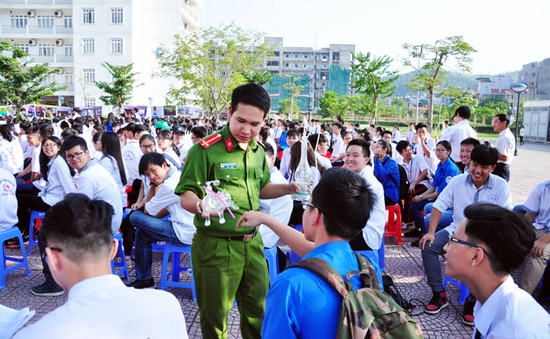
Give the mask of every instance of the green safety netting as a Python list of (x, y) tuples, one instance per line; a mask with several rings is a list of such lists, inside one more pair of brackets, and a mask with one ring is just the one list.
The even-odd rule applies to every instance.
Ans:
[(331, 65), (329, 71), (329, 75), (327, 89), (329, 91), (337, 92), (341, 96), (349, 93), (350, 73), (352, 72), (338, 65)]
[(278, 111), (280, 107), (279, 101), (283, 99), (289, 98), (291, 94), (290, 90), (285, 89), (285, 84), (294, 82), (295, 84), (304, 86), (299, 96), (294, 99), (296, 99), (301, 111), (309, 111), (310, 107), (310, 77), (307, 75), (296, 75), (287, 77), (285, 76), (274, 76), (271, 82), (265, 85), (265, 89), (269, 94), (271, 98), (271, 110)]

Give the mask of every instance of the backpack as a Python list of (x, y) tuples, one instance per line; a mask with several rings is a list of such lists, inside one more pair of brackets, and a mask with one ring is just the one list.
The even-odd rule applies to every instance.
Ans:
[[(337, 339), (359, 339), (368, 338), (372, 339), (393, 338), (399, 339), (406, 338), (424, 338), (419, 324), (413, 319), (387, 294), (380, 290), (380, 285), (374, 268), (367, 259), (356, 253), (361, 271), (351, 271), (346, 274), (346, 282), (336, 270), (323, 260), (319, 258), (302, 259), (288, 268), (299, 267), (312, 271), (322, 278), (338, 292), (342, 295), (343, 299), (341, 308), (337, 333)], [(354, 291), (349, 279), (359, 274), (364, 286)]]
[[(399, 174), (400, 179), (399, 190), (399, 196), (400, 200), (406, 200), (409, 194), (409, 191), (410, 183), (408, 179), (406, 170), (402, 165), (398, 164)], [(395, 183), (396, 183), (395, 178), (391, 177), (394, 182)]]

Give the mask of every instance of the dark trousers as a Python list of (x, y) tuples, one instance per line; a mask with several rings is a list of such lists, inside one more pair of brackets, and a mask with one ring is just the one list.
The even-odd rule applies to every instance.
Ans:
[(365, 242), (362, 231), (356, 237), (350, 240), (350, 246), (353, 251), (357, 251), (372, 250), (369, 245)]
[(419, 184), (415, 186), (415, 189), (413, 193), (408, 194), (404, 202), (404, 205), (402, 211), (402, 218), (404, 222), (408, 222), (413, 221), (412, 217), (410, 214), (410, 207), (409, 205), (411, 200), (413, 196), (419, 195), (423, 193), (427, 190), (426, 186)]
[(501, 177), (504, 179), (508, 182), (510, 178), (510, 165), (502, 163), (497, 163), (497, 164), (495, 168), (492, 173), (493, 174)]
[(18, 205), (18, 219), (19, 221), (17, 225), (20, 230), (22, 234), (28, 234), (28, 229), (30, 221), (30, 214), (32, 210), (41, 211), (47, 211), (51, 206), (43, 201), (42, 198), (34, 195), (28, 195), (23, 194), (17, 195)]
[[(122, 220), (120, 228), (122, 234), (123, 240), (123, 245), (124, 251), (127, 256), (130, 256), (132, 250), (134, 245), (135, 237), (135, 227), (131, 224), (130, 219), (130, 215), (134, 212), (131, 212), (127, 217)], [(128, 199), (130, 206), (137, 202), (138, 197), (142, 182), (140, 179), (135, 179), (132, 184), (132, 189), (130, 193), (128, 193)], [(144, 211), (144, 208), (141, 208), (140, 211)]]

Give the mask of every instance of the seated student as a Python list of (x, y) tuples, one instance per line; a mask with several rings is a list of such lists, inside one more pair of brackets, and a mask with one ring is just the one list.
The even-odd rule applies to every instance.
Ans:
[(310, 144), (315, 151), (316, 158), (319, 163), (326, 169), (333, 167), (330, 161), (331, 153), (328, 151), (329, 147), (329, 141), (324, 134), (319, 133), (317, 134), (311, 134), (307, 137)]
[[(547, 262), (550, 257), (550, 179), (537, 185), (531, 193), (523, 206), (527, 219), (532, 223), (536, 236), (531, 254), (528, 260), (520, 285), (522, 289), (529, 293), (533, 292), (541, 278), (547, 266)], [(544, 301), (550, 294), (549, 286), (544, 286), (538, 299)]]
[(17, 211), (18, 209), (18, 204), (16, 196), (16, 181), (12, 173), (0, 167), (0, 232), (8, 230), (18, 223)]
[[(130, 222), (136, 229), (135, 257), (136, 279), (127, 286), (138, 288), (145, 288), (154, 286), (154, 281), (151, 275), (152, 263), (152, 241), (165, 241), (177, 244), (191, 244), (196, 230), (193, 221), (193, 215), (180, 207), (180, 197), (173, 192), (178, 183), (181, 172), (169, 165), (165, 157), (159, 153), (153, 152), (142, 155), (139, 165), (139, 171), (141, 175), (146, 175), (153, 185), (151, 189), (155, 190), (155, 194), (150, 201), (146, 203), (144, 211), (134, 211), (130, 216)], [(169, 215), (168, 220), (161, 219)]]
[(391, 157), (399, 163), (403, 162), (402, 161), (401, 156), (397, 150), (396, 147), (396, 143), (392, 142), (392, 132), (388, 130), (384, 130), (382, 133), (382, 139), (388, 142), (392, 149), (391, 154), (389, 151), (388, 153)]
[(19, 331), (14, 338), (112, 338), (188, 338), (185, 322), (179, 302), (172, 294), (162, 291), (151, 290), (141, 291), (125, 287), (120, 278), (111, 273), (111, 261), (117, 250), (117, 240), (112, 237), (111, 222), (114, 209), (103, 200), (92, 200), (83, 194), (74, 193), (68, 195), (47, 212), (41, 230), (41, 236), (46, 246), (46, 254), (53, 276), (57, 282), (69, 294), (66, 303), (43, 317), (37, 322)]
[[(334, 168), (326, 171), (311, 195), (311, 199), (303, 213), (303, 234), (279, 222), (269, 215), (252, 211), (247, 212), (238, 220), (238, 227), (254, 227), (260, 224), (265, 224), (275, 232), (299, 255), (305, 258), (322, 258), (344, 277), (351, 270), (358, 270), (359, 266), (356, 257), (349, 244), (349, 240), (357, 236), (368, 221), (374, 202), (372, 190), (363, 178), (347, 169)], [(313, 273), (301, 268), (295, 268), (281, 272), (274, 281), (267, 295), (265, 315), (262, 330), (262, 338), (335, 338), (342, 301), (342, 296), (320, 277)], [(360, 281), (355, 276), (351, 281), (355, 288), (360, 287)]]
[(386, 207), (400, 203), (399, 189), (400, 185), (400, 176), (397, 162), (388, 155), (388, 152), (391, 152), (391, 146), (386, 140), (379, 140), (373, 144), (373, 152), (375, 157), (374, 162), (374, 175), (384, 187), (385, 203)]
[(550, 315), (526, 292), (518, 288), (509, 273), (521, 266), (530, 253), (535, 241), (534, 229), (525, 218), (497, 205), (486, 203), (475, 203), (465, 208), (463, 219), (453, 233), (449, 234), (447, 243), (444, 248), (446, 260), (444, 273), (465, 283), (470, 291), (477, 299), (474, 309), (475, 323), (474, 338), (505, 338), (509, 339), (532, 338), (548, 338), (550, 331)]
[(300, 132), (296, 129), (291, 129), (287, 131), (286, 138), (286, 142), (289, 147), (283, 150), (282, 156), (280, 164), (280, 168), (279, 170), (282, 175), (286, 178), (290, 177), (289, 168), (291, 156), (291, 151), (292, 147), (296, 142), (300, 140), (301, 136)]

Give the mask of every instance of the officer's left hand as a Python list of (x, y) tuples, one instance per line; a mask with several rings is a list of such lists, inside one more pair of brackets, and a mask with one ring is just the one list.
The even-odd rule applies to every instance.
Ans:
[(292, 194), (296, 193), (299, 189), (299, 187), (298, 183), (294, 182), (288, 185), (288, 190), (287, 194)]

